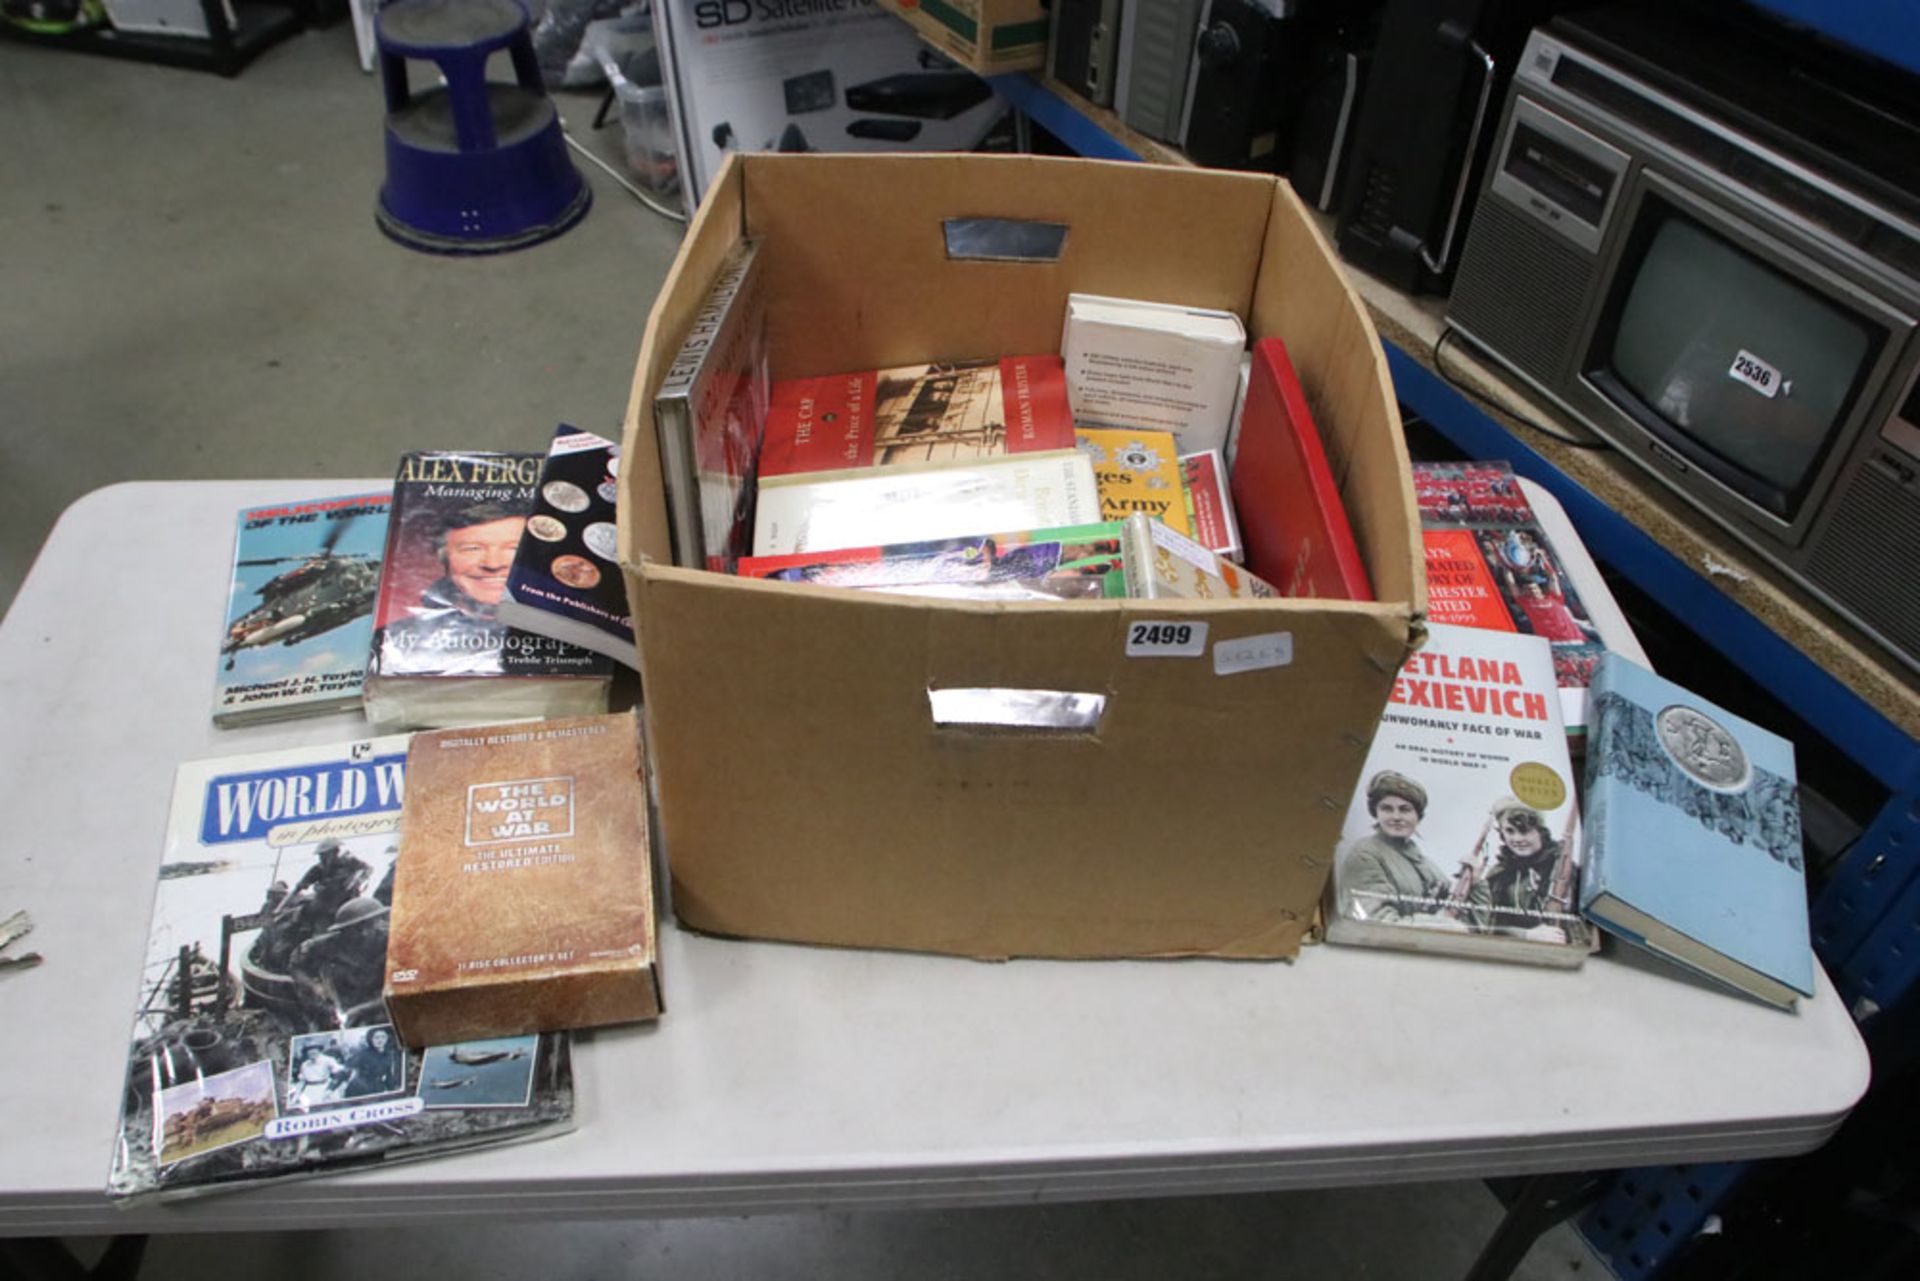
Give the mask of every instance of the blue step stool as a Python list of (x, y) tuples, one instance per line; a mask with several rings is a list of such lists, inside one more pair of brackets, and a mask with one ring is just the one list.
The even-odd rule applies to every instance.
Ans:
[[(583, 218), (591, 203), (591, 191), (569, 158), (557, 111), (546, 95), (530, 37), (528, 16), (518, 0), (399, 0), (377, 12), (376, 38), (387, 109), (385, 128), (386, 178), (375, 209), (378, 225), (391, 239), (415, 249), (452, 254), (486, 254), (516, 249), (555, 237)], [(408, 82), (408, 59), (433, 63), (445, 79), (446, 85), (413, 92)], [(517, 83), (488, 82), (486, 71), (489, 54), (507, 49)]]

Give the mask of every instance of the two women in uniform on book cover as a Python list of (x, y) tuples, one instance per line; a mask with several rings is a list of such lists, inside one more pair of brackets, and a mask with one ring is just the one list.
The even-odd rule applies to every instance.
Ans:
[(1423, 784), (1390, 768), (1376, 773), (1367, 782), (1365, 796), (1374, 829), (1349, 843), (1339, 854), (1336, 869), (1342, 911), (1370, 921), (1431, 925), (1485, 932), (1515, 933), (1553, 941), (1566, 941), (1566, 931), (1556, 920), (1565, 918), (1572, 906), (1554, 901), (1554, 882), (1563, 849), (1539, 811), (1511, 796), (1499, 798), (1490, 809), (1482, 839), (1498, 842), (1491, 859), (1480, 862), (1480, 848), (1463, 852), (1460, 871), (1449, 877), (1423, 848), (1418, 832), (1431, 800)]

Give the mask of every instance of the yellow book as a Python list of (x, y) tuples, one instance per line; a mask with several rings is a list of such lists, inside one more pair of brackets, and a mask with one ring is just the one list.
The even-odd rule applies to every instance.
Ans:
[(1078, 449), (1093, 463), (1103, 521), (1119, 521), (1140, 512), (1185, 534), (1193, 534), (1174, 436), (1169, 432), (1125, 429), (1078, 429), (1075, 433)]

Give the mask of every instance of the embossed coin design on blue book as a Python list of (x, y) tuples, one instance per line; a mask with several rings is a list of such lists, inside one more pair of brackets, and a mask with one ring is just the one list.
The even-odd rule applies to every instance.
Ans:
[(1612, 653), (1601, 660), (1592, 684), (1585, 798), (1586, 869), (1581, 908), (1587, 917), (1616, 934), (1771, 1004), (1791, 1009), (1797, 995), (1813, 995), (1813, 971), (1793, 744)]

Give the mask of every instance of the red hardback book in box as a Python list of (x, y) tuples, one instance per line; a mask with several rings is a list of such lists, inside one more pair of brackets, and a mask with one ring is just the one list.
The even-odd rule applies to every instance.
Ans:
[(1372, 589), (1306, 398), (1283, 343), (1275, 337), (1254, 342), (1250, 382), (1232, 474), (1232, 494), (1239, 516), (1247, 564), (1287, 596), (1372, 601)]
[(882, 370), (784, 380), (774, 384), (759, 465), (760, 480), (903, 463), (967, 462), (999, 455), (1075, 448), (1075, 440), (1062, 363), (1057, 355), (1035, 355), (925, 364)]

